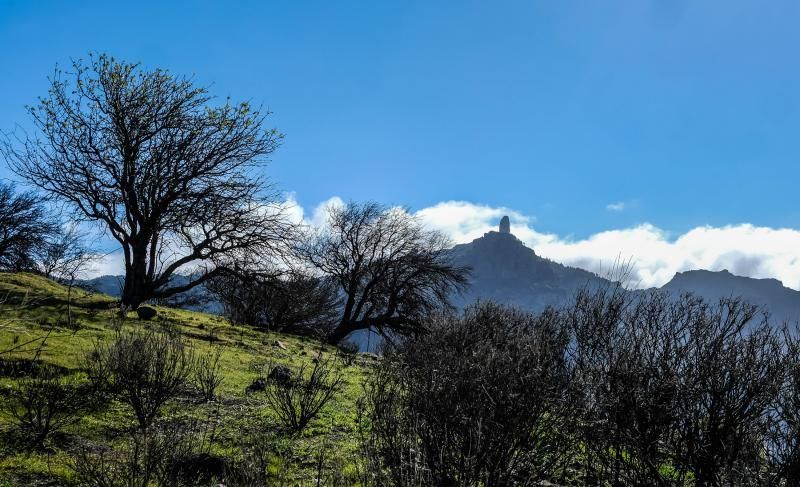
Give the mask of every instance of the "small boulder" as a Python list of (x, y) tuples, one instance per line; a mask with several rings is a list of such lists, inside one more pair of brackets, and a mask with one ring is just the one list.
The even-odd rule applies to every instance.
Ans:
[(262, 377), (263, 378), (258, 378), (252, 382), (249, 386), (247, 386), (245, 390), (245, 394), (247, 394), (264, 391), (267, 387), (267, 383), (266, 379)]
[(273, 346), (280, 349), (285, 350), (287, 350), (287, 348), (280, 340), (276, 340), (273, 342)]
[(148, 306), (139, 306), (136, 310), (137, 316), (142, 320), (148, 321), (154, 318), (158, 314), (155, 308)]
[(285, 384), (290, 382), (293, 378), (293, 374), (291, 370), (285, 366), (279, 365), (274, 367), (268, 375), (268, 379), (273, 381), (279, 384)]

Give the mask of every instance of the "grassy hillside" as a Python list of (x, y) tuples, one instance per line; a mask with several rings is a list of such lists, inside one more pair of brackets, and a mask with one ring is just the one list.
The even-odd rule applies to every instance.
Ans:
[[(310, 426), (298, 435), (284, 434), (274, 414), (257, 394), (245, 395), (245, 388), (267, 368), (279, 364), (295, 368), (312, 361), (320, 351), (327, 357), (336, 351), (310, 339), (257, 331), (231, 325), (218, 316), (167, 308), (158, 308), (158, 317), (152, 322), (142, 322), (132, 312), (120, 325), (125, 328), (157, 326), (176, 331), (185, 339), (196, 355), (208, 353), (214, 347), (221, 347), (224, 376), (218, 400), (207, 404), (189, 392), (168, 404), (165, 415), (175, 418), (193, 418), (214, 430), (211, 450), (223, 454), (235, 453), (243, 431), (252, 428), (252, 418), (258, 418), (264, 434), (275, 443), (269, 469), (278, 485), (313, 484), (320, 456), (327, 470), (337, 472), (350, 484), (354, 483), (358, 466), (357, 457), (356, 405), (371, 358), (364, 356), (351, 365), (341, 364), (344, 381), (343, 388)], [(0, 273), (0, 350), (16, 349), (0, 357), (0, 387), (9, 387), (16, 378), (14, 372), (31, 360), (38, 349), (42, 361), (67, 369), (66, 373), (80, 376), (82, 359), (97, 341), (110, 340), (115, 336), (115, 304), (112, 298), (73, 289), (70, 301), (65, 287), (35, 275)], [(76, 485), (66, 451), (77, 441), (85, 439), (112, 444), (136, 423), (131, 412), (124, 404), (113, 401), (105, 407), (82, 418), (44, 451), (22, 449), (6, 433), (0, 445), (0, 485)], [(0, 416), (0, 429), (10, 432), (12, 424), (10, 418)], [(71, 301), (74, 326), (67, 319), (68, 305)]]

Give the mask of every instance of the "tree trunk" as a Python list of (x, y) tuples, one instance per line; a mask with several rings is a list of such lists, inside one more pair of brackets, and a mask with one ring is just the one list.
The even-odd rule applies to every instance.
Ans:
[(347, 323), (343, 323), (338, 326), (328, 335), (327, 340), (329, 344), (334, 345), (338, 344), (353, 332), (362, 328), (354, 327)]
[(125, 281), (121, 298), (121, 305), (126, 308), (132, 310), (136, 309), (138, 306), (151, 297), (152, 291), (150, 284), (148, 281), (146, 261), (146, 247), (138, 248), (134, 246), (131, 250), (132, 254), (131, 264), (126, 267)]

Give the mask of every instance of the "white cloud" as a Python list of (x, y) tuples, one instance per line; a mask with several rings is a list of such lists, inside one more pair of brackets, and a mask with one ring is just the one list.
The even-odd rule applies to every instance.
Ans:
[(577, 239), (539, 232), (532, 226), (533, 219), (506, 208), (497, 208), (460, 201), (448, 201), (421, 210), (416, 213), (425, 224), (448, 235), (457, 243), (468, 242), (488, 231), (495, 230), (502, 215), (508, 214), (511, 220), (511, 232), (541, 255), (550, 259), (603, 274), (618, 262), (630, 262), (632, 269), (632, 284), (642, 287), (660, 286), (670, 280), (676, 272), (694, 269), (727, 270), (738, 275), (760, 278), (777, 278), (790, 288), (800, 289), (800, 230), (785, 228), (780, 229), (742, 224), (719, 227), (704, 226), (695, 228), (683, 234), (674, 236), (656, 226), (646, 223), (634, 227), (604, 231), (582, 239)]
[(615, 203), (611, 203), (607, 205), (606, 206), (606, 210), (616, 212), (620, 212), (626, 209), (626, 202), (617, 202)]
[(97, 277), (105, 275), (124, 275), (125, 271), (124, 262), (124, 258), (122, 250), (120, 250), (105, 254), (92, 264), (90, 268), (86, 270), (86, 275), (90, 277)]
[(309, 224), (316, 227), (320, 227), (325, 224), (328, 214), (329, 208), (345, 207), (345, 203), (339, 196), (334, 196), (317, 205), (312, 212), (311, 217), (307, 222)]

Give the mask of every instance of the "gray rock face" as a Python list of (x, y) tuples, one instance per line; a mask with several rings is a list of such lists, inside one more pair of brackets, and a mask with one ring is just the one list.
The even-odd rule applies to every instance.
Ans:
[(499, 227), (499, 233), (510, 234), (510, 221), (508, 216), (503, 216), (500, 222)]
[(567, 303), (574, 292), (590, 283), (600, 283), (604, 281), (597, 276), (584, 270), (561, 265), (536, 255), (533, 249), (527, 247), (511, 234), (492, 231), (470, 243), (457, 245), (449, 251), (449, 256), (454, 264), (468, 267), (472, 270), (470, 277), (470, 287), (461, 294), (452, 298), (455, 305), (462, 306), (471, 304), (476, 300), (490, 300), (501, 304), (514, 306), (530, 311), (538, 312), (549, 306), (556, 306)]

